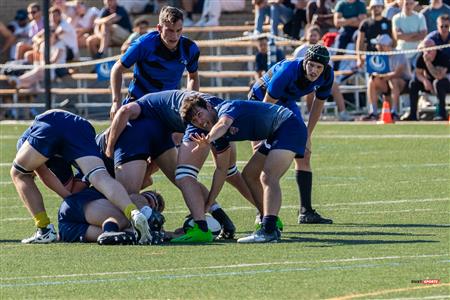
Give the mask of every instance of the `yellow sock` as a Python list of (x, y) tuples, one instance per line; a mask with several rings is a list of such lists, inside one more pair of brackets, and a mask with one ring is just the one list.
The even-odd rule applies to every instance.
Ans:
[(132, 203), (130, 204), (124, 209), (124, 213), (127, 218), (127, 219), (131, 219), (131, 212), (136, 209), (137, 209), (136, 205)]
[(50, 220), (46, 212), (47, 211), (44, 211), (40, 212), (33, 217), (36, 227), (41, 228), (45, 228), (50, 224)]

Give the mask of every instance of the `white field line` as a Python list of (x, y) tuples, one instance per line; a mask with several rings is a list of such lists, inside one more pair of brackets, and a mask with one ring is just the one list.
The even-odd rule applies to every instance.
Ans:
[(450, 299), (450, 295), (433, 295), (435, 296), (431, 296), (416, 298), (417, 297), (411, 298), (384, 298), (382, 299), (389, 300), (422, 300), (439, 299)]
[(89, 273), (59, 274), (51, 275), (8, 277), (0, 278), (0, 281), (14, 281), (19, 280), (42, 279), (72, 278), (75, 277), (87, 277), (125, 275), (166, 272), (188, 271), (195, 270), (215, 270), (241, 268), (264, 267), (274, 266), (295, 265), (313, 264), (332, 263), (343, 263), (381, 261), (390, 260), (413, 259), (421, 259), (443, 257), (449, 256), (447, 254), (430, 254), (426, 255), (400, 256), (365, 257), (361, 258), (352, 257), (352, 258), (333, 259), (329, 260), (307, 261), (290, 261), (272, 262), (250, 263), (246, 263), (230, 265), (202, 266), (204, 267), (185, 267), (165, 269), (145, 270), (136, 270), (111, 272)]
[[(340, 206), (362, 206), (373, 205), (396, 204), (410, 203), (435, 202), (442, 202), (449, 201), (450, 198), (431, 198), (427, 199), (402, 199), (398, 200), (378, 201), (356, 202), (346, 203), (324, 204), (318, 204), (314, 206), (319, 207), (325, 208), (330, 211), (337, 210), (355, 210), (352, 208), (340, 208)], [(407, 213), (429, 211), (438, 211), (445, 214), (450, 212), (440, 210), (426, 209), (408, 209), (406, 210), (396, 210), (382, 211), (354, 212), (354, 214), (377, 214), (400, 213)], [(229, 207), (223, 207), (227, 211), (254, 210), (256, 208), (249, 206), (233, 206)], [(31, 217), (15, 217), (13, 218), (8, 218), (0, 219), (0, 222), (23, 221), (29, 221)], [(166, 211), (165, 210), (164, 214), (184, 214), (188, 213), (187, 208), (177, 211), (178, 210)], [(283, 205), (280, 209), (298, 209), (298, 205)], [(21, 205), (17, 208), (23, 208)]]

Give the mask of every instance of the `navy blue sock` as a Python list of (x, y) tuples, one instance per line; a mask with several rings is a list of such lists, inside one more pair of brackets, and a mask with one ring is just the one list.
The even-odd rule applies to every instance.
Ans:
[(312, 187), (312, 172), (306, 171), (296, 170), (296, 181), (299, 189), (300, 195), (300, 212), (303, 213), (307, 211), (311, 211), (312, 209), (311, 201)]
[(235, 229), (235, 227), (232, 221), (222, 208), (219, 208), (210, 213), (220, 224), (226, 231), (234, 231)]
[(203, 232), (208, 232), (208, 228), (207, 223), (205, 220), (195, 220), (195, 222), (198, 226)]
[(119, 227), (118, 224), (112, 221), (107, 221), (109, 222), (105, 222), (102, 227), (104, 233), (105, 232), (117, 232), (119, 231)]
[(271, 215), (266, 215), (268, 216), (264, 216), (262, 222), (262, 227), (267, 233), (271, 233), (275, 231), (276, 227), (276, 224), (277, 216)]

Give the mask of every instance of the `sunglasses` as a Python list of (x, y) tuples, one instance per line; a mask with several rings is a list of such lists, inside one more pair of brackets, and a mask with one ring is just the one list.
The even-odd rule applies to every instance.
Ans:
[(449, 28), (450, 25), (446, 24), (448, 25), (441, 25), (438, 27), (443, 28)]
[(34, 15), (39, 12), (36, 10), (35, 10), (33, 11), (28, 12), (28, 14)]

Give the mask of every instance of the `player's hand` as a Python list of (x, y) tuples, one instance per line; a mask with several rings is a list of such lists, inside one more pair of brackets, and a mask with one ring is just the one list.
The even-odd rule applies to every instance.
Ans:
[(193, 152), (193, 153), (199, 150), (200, 148), (205, 147), (209, 147), (210, 143), (208, 136), (202, 133), (201, 135), (197, 133), (195, 133), (190, 135), (191, 140), (193, 140), (198, 145), (194, 148), (193, 148), (191, 152)]
[(110, 149), (112, 148), (107, 146), (105, 150), (105, 154), (108, 158), (112, 158), (113, 156), (113, 149)]
[(114, 101), (113, 101), (110, 111), (110, 120), (113, 120), (114, 117), (117, 112), (121, 106), (118, 102)]

